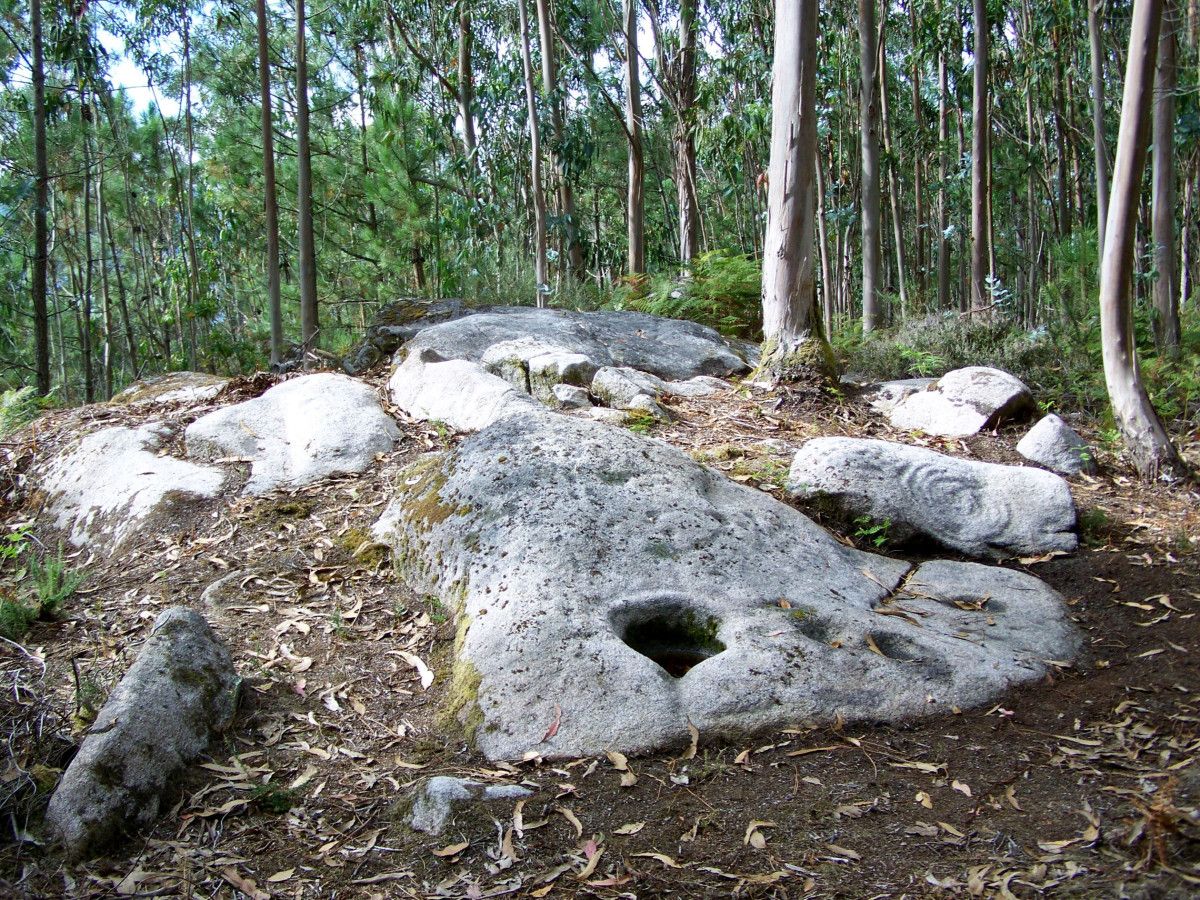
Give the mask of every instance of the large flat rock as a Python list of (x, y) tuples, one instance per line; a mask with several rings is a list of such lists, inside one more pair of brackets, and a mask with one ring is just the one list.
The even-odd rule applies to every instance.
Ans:
[(44, 510), (67, 535), (71, 545), (78, 547), (114, 548), (149, 529), (169, 530), (188, 520), (182, 511), (189, 505), (218, 497), (225, 477), (221, 469), (196, 464), (167, 455), (164, 448), (174, 432), (162, 422), (152, 422), (136, 428), (112, 427), (90, 434), (50, 465), (40, 480), (47, 499)]
[(1012, 684), (1040, 678), (1047, 658), (1069, 659), (1077, 643), (1060, 598), (1035, 577), (966, 563), (940, 562), (918, 567), (844, 547), (801, 513), (756, 490), (737, 485), (672, 448), (614, 427), (537, 409), (500, 418), (448, 452), (425, 456), (396, 479), (397, 495), (376, 525), (376, 535), (393, 546), (398, 573), (415, 591), (436, 595), (456, 612), (458, 633), (445, 717), (491, 758), (516, 758), (531, 751), (548, 757), (649, 750), (687, 742), (690, 722), (706, 736), (730, 736), (799, 721), (896, 720), (989, 702)]
[(372, 464), (377, 454), (392, 449), (400, 435), (394, 419), (384, 411), (374, 391), (368, 385), (344, 375), (320, 373), (287, 380), (254, 399), (214, 411), (191, 424), (184, 433), (189, 457), (204, 460), (237, 458), (251, 461), (252, 471), (243, 493), (257, 495), (282, 487), (302, 486), (335, 474), (362, 472)]
[(669, 380), (683, 380), (702, 375), (723, 377), (746, 372), (751, 368), (748, 349), (726, 339), (714, 330), (695, 323), (626, 311), (581, 312), (520, 307), (496, 308), (422, 329), (407, 345), (406, 349), (432, 348), (444, 359), (461, 359), (479, 362), (492, 345), (527, 337), (586, 357), (595, 366), (630, 367)]
[(134, 382), (113, 397), (111, 402), (120, 405), (148, 403), (164, 404), (169, 403), (198, 403), (213, 400), (229, 382), (228, 378), (198, 372), (180, 371), (150, 377)]
[(970, 556), (1001, 557), (1077, 549), (1076, 510), (1067, 484), (1057, 475), (1032, 467), (1007, 466), (960, 459), (926, 449), (891, 442), (838, 437), (812, 439), (797, 451), (789, 473), (788, 487), (794, 496), (832, 506), (849, 522), (863, 515), (876, 523), (887, 523), (886, 538), (899, 544), (919, 535)]

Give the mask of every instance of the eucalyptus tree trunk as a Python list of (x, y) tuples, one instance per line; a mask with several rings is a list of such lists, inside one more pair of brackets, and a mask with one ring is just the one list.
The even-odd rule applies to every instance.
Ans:
[(47, 265), (49, 242), (47, 211), (49, 200), (49, 182), (46, 133), (44, 48), (43, 41), (41, 0), (30, 0), (31, 9), (32, 68), (35, 168), (34, 226), (34, 253), (32, 269), (32, 302), (34, 319), (36, 386), (38, 395), (46, 396), (51, 389)]
[(673, 139), (674, 146), (675, 176), (679, 217), (679, 252), (681, 265), (685, 271), (699, 251), (700, 215), (697, 186), (694, 112), (696, 93), (696, 0), (681, 0), (679, 7), (679, 37), (680, 47), (675, 78), (675, 110), (676, 114)]
[(817, 36), (819, 0), (776, 0), (772, 98), (772, 114), (766, 235), (764, 243), (763, 288), (764, 347), (762, 369), (774, 379), (811, 379), (823, 377), (829, 370), (828, 351), (815, 312), (814, 255), (814, 178), (816, 171), (816, 103)]
[(298, 236), (298, 258), (303, 365), (307, 368), (309, 352), (316, 346), (319, 328), (313, 215), (311, 157), (309, 125), (308, 79), (305, 28), (305, 0), (296, 0), (296, 116), (298, 187), (297, 202)]
[(112, 398), (114, 384), (113, 361), (113, 319), (103, 226), (106, 215), (105, 201), (103, 192), (104, 178), (104, 159), (97, 147), (97, 175), (94, 183), (97, 211), (96, 215), (102, 306), (102, 333), (101, 366), (103, 391), (105, 401)]
[(473, 39), (474, 35), (471, 17), (471, 0), (458, 0), (459, 39), (457, 65), (458, 75), (457, 97), (459, 108), (459, 115), (463, 122), (463, 140), (467, 155), (468, 168), (473, 172), (477, 171), (477, 139), (474, 115), (474, 98), (475, 94), (473, 64)]
[(186, 217), (185, 234), (188, 259), (188, 277), (189, 313), (187, 317), (187, 343), (189, 369), (197, 370), (197, 349), (196, 310), (199, 299), (199, 267), (195, 244), (194, 207), (195, 157), (194, 124), (192, 112), (192, 89), (190, 39), (190, 10), (186, 2), (181, 4), (182, 49), (184, 58), (182, 91), (187, 153), (186, 176), (186, 193), (184, 198), (183, 211)]
[(577, 276), (583, 275), (584, 267), (583, 250), (578, 238), (578, 224), (573, 191), (563, 154), (565, 135), (562, 87), (559, 82), (554, 39), (555, 23), (551, 0), (535, 0), (539, 26), (543, 89), (547, 96), (553, 140), (549, 150), (550, 163), (555, 175), (567, 259), (571, 272)]
[(537, 284), (535, 301), (538, 307), (545, 307), (548, 288), (546, 226), (546, 202), (542, 184), (541, 165), (541, 152), (536, 101), (536, 87), (531, 57), (529, 28), (527, 8), (527, 0), (518, 0), (520, 39), (530, 139), (531, 173), (530, 193), (533, 199), (534, 219), (535, 277)]
[(938, 164), (939, 179), (938, 194), (938, 310), (946, 310), (950, 309), (950, 247), (947, 233), (949, 225), (946, 184), (948, 173), (947, 157), (948, 127), (948, 83), (945, 53), (941, 52), (938, 59), (939, 89), (939, 112), (938, 137), (939, 141)]
[(974, 56), (972, 146), (971, 259), (971, 312), (987, 313), (991, 304), (989, 286), (987, 282), (990, 254), (988, 235), (988, 169), (990, 134), (990, 119), (988, 82), (989, 28), (986, 0), (974, 0)]
[(1185, 467), (1154, 410), (1142, 381), (1136, 354), (1131, 295), (1139, 196), (1147, 155), (1147, 120), (1152, 100), (1163, 0), (1134, 0), (1120, 125), (1100, 278), (1100, 299), (1102, 348), (1105, 378), (1115, 419), (1136, 468), (1143, 478), (1184, 476)]
[(1092, 105), (1095, 180), (1097, 211), (1098, 243), (1099, 251), (1103, 254), (1108, 205), (1109, 180), (1107, 151), (1104, 130), (1104, 66), (1101, 30), (1103, 26), (1101, 4), (1104, 0), (1088, 0), (1088, 28), (1091, 58)]
[(825, 335), (833, 335), (833, 326), (834, 287), (832, 279), (827, 230), (824, 175), (819, 158), (815, 159), (817, 204), (816, 217), (821, 267), (821, 306)]
[(624, 0), (623, 19), (625, 44), (626, 108), (626, 126), (628, 141), (627, 232), (628, 243), (627, 258), (627, 271), (629, 275), (639, 275), (645, 273), (644, 170), (644, 153), (642, 137), (642, 107), (638, 44), (638, 0)]
[(1152, 130), (1152, 236), (1157, 277), (1153, 286), (1156, 337), (1159, 345), (1172, 355), (1178, 354), (1181, 336), (1176, 270), (1176, 183), (1174, 141), (1175, 136), (1177, 73), (1177, 20), (1173, 0), (1164, 0), (1158, 48)]
[(257, 38), (263, 155), (264, 208), (265, 219), (270, 330), (270, 363), (273, 368), (281, 363), (283, 354), (283, 333), (281, 300), (278, 210), (273, 139), (272, 106), (266, 0), (256, 0)]
[(898, 178), (896, 172), (897, 161), (892, 146), (887, 86), (886, 54), (884, 50), (884, 40), (883, 23), (881, 22), (879, 31), (878, 86), (880, 106), (880, 119), (884, 150), (889, 159), (888, 170), (889, 204), (893, 228), (897, 282), (902, 320), (907, 314), (908, 304), (906, 257), (901, 218), (902, 210)]
[(84, 84), (82, 65), (77, 63), (77, 76), (80, 126), (83, 139), (81, 145), (83, 160), (82, 204), (82, 224), (81, 229), (84, 245), (84, 257), (79, 309), (79, 324), (81, 351), (81, 363), (83, 370), (85, 403), (92, 403), (95, 399), (92, 365), (93, 347), (91, 326), (93, 281), (93, 249), (91, 228), (92, 172), (91, 139), (90, 135), (88, 97)]
[(875, 19), (875, 0), (859, 0), (858, 28), (860, 52), (860, 107), (862, 258), (862, 329), (864, 334), (872, 332), (880, 323), (879, 282), (881, 258), (880, 236), (881, 224), (880, 171), (878, 108), (876, 97), (877, 74), (876, 69), (877, 53)]

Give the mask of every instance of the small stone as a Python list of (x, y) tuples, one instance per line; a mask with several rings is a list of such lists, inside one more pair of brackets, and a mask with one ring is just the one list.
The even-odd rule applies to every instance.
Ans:
[(927, 390), (936, 383), (936, 379), (930, 378), (911, 378), (888, 381), (874, 384), (864, 387), (862, 395), (873, 409), (885, 414), (891, 413), (900, 403), (913, 394)]
[(710, 376), (699, 376), (683, 381), (672, 381), (667, 383), (665, 387), (666, 392), (676, 396), (688, 398), (703, 398), (731, 389), (731, 385), (724, 380)]
[(567, 384), (555, 384), (552, 389), (556, 407), (563, 409), (584, 409), (591, 408), (592, 404), (587, 389)]
[(134, 382), (112, 398), (111, 402), (117, 405), (181, 403), (191, 404), (204, 402), (214, 399), (231, 379), (198, 372), (180, 371), (151, 377)]
[(162, 799), (177, 782), (179, 773), (205, 751), (213, 736), (227, 729), (235, 712), (239, 684), (228, 651), (199, 613), (177, 606), (160, 613), (138, 657), (105, 703), (49, 802), (46, 820), (52, 834), (70, 859), (79, 859), (108, 846), (130, 831), (151, 825), (158, 816)]
[(849, 524), (864, 515), (876, 524), (887, 523), (886, 536), (890, 542), (901, 544), (919, 535), (971, 556), (997, 558), (1077, 549), (1076, 511), (1067, 483), (1057, 475), (1030, 467), (1007, 466), (959, 459), (922, 448), (875, 440), (829, 437), (810, 440), (796, 453), (788, 477), (788, 491), (801, 499), (831, 503)]
[(453, 814), (455, 807), (464, 803), (484, 803), (502, 800), (508, 801), (531, 796), (533, 792), (519, 785), (491, 785), (471, 780), (445, 776), (435, 776), (422, 781), (416, 789), (409, 824), (412, 829), (431, 835), (440, 835)]
[(633, 369), (606, 366), (599, 369), (592, 380), (590, 393), (607, 405), (616, 409), (632, 409), (635, 398), (645, 396), (653, 400), (666, 391), (668, 385), (659, 378)]
[(1072, 476), (1082, 473), (1093, 474), (1096, 470), (1094, 454), (1090, 446), (1056, 414), (1049, 414), (1036, 423), (1017, 445), (1016, 449), (1024, 457), (1061, 475)]

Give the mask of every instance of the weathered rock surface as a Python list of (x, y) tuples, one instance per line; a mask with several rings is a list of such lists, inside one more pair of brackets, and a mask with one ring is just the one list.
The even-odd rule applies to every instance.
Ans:
[(544, 405), (555, 405), (554, 387), (561, 384), (588, 387), (597, 368), (585, 355), (532, 338), (520, 338), (493, 345), (484, 352), (480, 362), (485, 370), (501, 377), (517, 389), (532, 396)]
[(46, 821), (53, 836), (69, 857), (77, 859), (102, 849), (126, 833), (147, 826), (157, 818), (161, 800), (183, 768), (204, 753), (213, 735), (227, 729), (235, 711), (239, 682), (233, 670), (229, 653), (201, 616), (178, 606), (160, 614), (149, 639), (98, 715), (50, 801)]
[(751, 368), (745, 346), (727, 340), (714, 330), (694, 323), (627, 311), (580, 312), (522, 307), (497, 308), (426, 328), (409, 342), (406, 349), (433, 348), (442, 358), (481, 361), (485, 352), (497, 343), (528, 337), (587, 357), (595, 366), (626, 366), (670, 380), (689, 379), (698, 375), (725, 376), (746, 372)]
[(487, 372), (478, 364), (462, 360), (444, 360), (433, 350), (420, 349), (411, 351), (389, 380), (389, 391), (393, 403), (411, 417), (425, 421), (439, 421), (460, 432), (476, 431), (510, 415), (538, 409), (538, 405), (528, 394), (518, 390), (502, 378)]
[(489, 310), (486, 306), (472, 307), (460, 299), (450, 298), (431, 300), (420, 298), (403, 298), (384, 306), (377, 312), (361, 343), (346, 356), (341, 364), (349, 375), (360, 375), (389, 359), (402, 345), (424, 329), (436, 324)]
[(193, 422), (184, 432), (189, 457), (200, 459), (239, 458), (251, 461), (252, 473), (242, 492), (255, 496), (279, 488), (305, 485), (334, 474), (362, 472), (373, 463), (376, 454), (392, 449), (400, 435), (395, 421), (382, 408), (374, 391), (368, 385), (343, 375), (322, 373), (287, 380), (249, 401), (217, 410)]
[(882, 382), (865, 386), (862, 391), (862, 395), (875, 410), (889, 415), (900, 403), (913, 394), (929, 389), (937, 380), (933, 378), (909, 378)]
[(198, 403), (213, 400), (228, 383), (230, 379), (204, 373), (183, 371), (168, 373), (140, 380), (130, 385), (113, 397), (111, 402), (122, 405), (138, 403)]
[(465, 803), (478, 804), (519, 799), (533, 795), (529, 789), (518, 785), (491, 785), (471, 780), (445, 776), (435, 776), (425, 780), (417, 787), (409, 820), (410, 828), (432, 835), (440, 835), (457, 807)]
[(1053, 551), (1073, 551), (1077, 546), (1075, 507), (1067, 484), (1057, 475), (1029, 467), (1005, 466), (955, 458), (922, 448), (889, 442), (827, 436), (809, 441), (796, 453), (788, 477), (788, 490), (798, 497), (831, 505), (849, 521), (863, 515), (878, 523), (888, 522), (887, 538), (900, 544), (919, 535), (971, 556), (996, 558)]
[(626, 367), (617, 367), (605, 366), (597, 371), (591, 383), (591, 393), (607, 406), (617, 409), (633, 409), (635, 398), (646, 397), (653, 400), (665, 392), (667, 385), (663, 380), (655, 376)]
[(113, 427), (85, 436), (75, 448), (51, 463), (40, 483), (48, 499), (44, 509), (59, 528), (68, 532), (69, 543), (77, 547), (88, 545), (115, 548), (150, 525), (166, 531), (188, 518), (180, 514), (187, 505), (217, 497), (225, 477), (221, 470), (159, 454), (173, 431), (162, 422), (152, 422), (136, 428)]
[(585, 388), (564, 384), (553, 385), (552, 392), (554, 400), (552, 405), (557, 408), (570, 410), (575, 409), (589, 409), (592, 405), (588, 392)]
[(1090, 474), (1096, 471), (1094, 453), (1089, 445), (1057, 415), (1049, 414), (1037, 422), (1033, 427), (1018, 443), (1016, 448), (1024, 457), (1061, 475), (1070, 476), (1086, 473)]
[(1018, 379), (1000, 370), (986, 367), (968, 367), (949, 372), (936, 382), (933, 389), (920, 390), (910, 394), (895, 405), (890, 413), (891, 424), (898, 428), (921, 431), (934, 436), (965, 437), (1008, 420), (1019, 419), (1032, 413), (1036, 407), (1029, 389)]
[[(397, 496), (375, 527), (375, 535), (393, 546), (398, 571), (417, 592), (437, 595), (457, 613), (458, 631), (447, 713), (490, 758), (514, 758), (531, 751), (550, 757), (647, 750), (687, 742), (690, 722), (705, 736), (734, 735), (803, 720), (895, 720), (984, 703), (1014, 684), (1042, 677), (1045, 658), (1069, 659), (1077, 643), (1059, 596), (1033, 577), (960, 563), (926, 563), (912, 575), (921, 592), (895, 593), (911, 570), (910, 564), (845, 548), (803, 515), (759, 491), (739, 486), (667, 446), (596, 422), (539, 411), (507, 415), (445, 453), (428, 455), (396, 479)], [(877, 614), (884, 605), (910, 611), (903, 616)], [(965, 597), (979, 613), (954, 605)]]

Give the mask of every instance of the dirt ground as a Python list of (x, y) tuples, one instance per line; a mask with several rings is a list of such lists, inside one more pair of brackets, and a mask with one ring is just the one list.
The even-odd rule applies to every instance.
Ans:
[[(408, 423), (401, 443), (374, 471), (260, 499), (216, 502), (194, 514), (181, 531), (155, 534), (119, 557), (78, 554), (71, 561), (89, 575), (58, 621), (36, 624), (21, 645), (0, 644), (0, 729), (0, 893), (6, 896), (330, 898), (361, 897), (1188, 897), (1200, 894), (1200, 620), (1200, 505), (1191, 490), (1139, 484), (1108, 449), (1100, 448), (1101, 475), (1074, 482), (1085, 542), (1078, 554), (1006, 562), (1042, 578), (1063, 594), (1086, 640), (1081, 658), (987, 709), (954, 711), (905, 725), (795, 726), (748, 741), (707, 742), (648, 757), (491, 764), (434, 726), (454, 633), (445, 608), (406, 592), (367, 535), (405, 463), (452, 440), (433, 427)], [(245, 682), (240, 716), (207, 761), (191, 769), (155, 828), (104, 858), (70, 868), (38, 844), (38, 825), (48, 794), (88, 720), (131, 661), (157, 611), (177, 603), (202, 610), (229, 644)], [(675, 420), (650, 431), (739, 480), (780, 497), (791, 448), (821, 433), (887, 437), (981, 459), (1016, 463), (1017, 427), (959, 442), (896, 433), (854, 398), (798, 399), (780, 392), (743, 388), (705, 400), (667, 402)], [(102, 406), (50, 415), (0, 448), (0, 492), (20, 500), (0, 511), (7, 527), (35, 516), (39, 497), (20, 490), (19, 476), (74, 435), (149, 415), (138, 407)], [(403, 825), (410, 783), (438, 773), (531, 787), (528, 800), (463, 810), (438, 839), (413, 833)], [(235, 396), (251, 396), (271, 384), (264, 377), (236, 383)], [(841, 538), (868, 547), (879, 535), (852, 529)], [(167, 410), (183, 424), (208, 408)], [(1184, 452), (1200, 463), (1195, 436)], [(422, 689), (424, 665), (436, 678)]]

